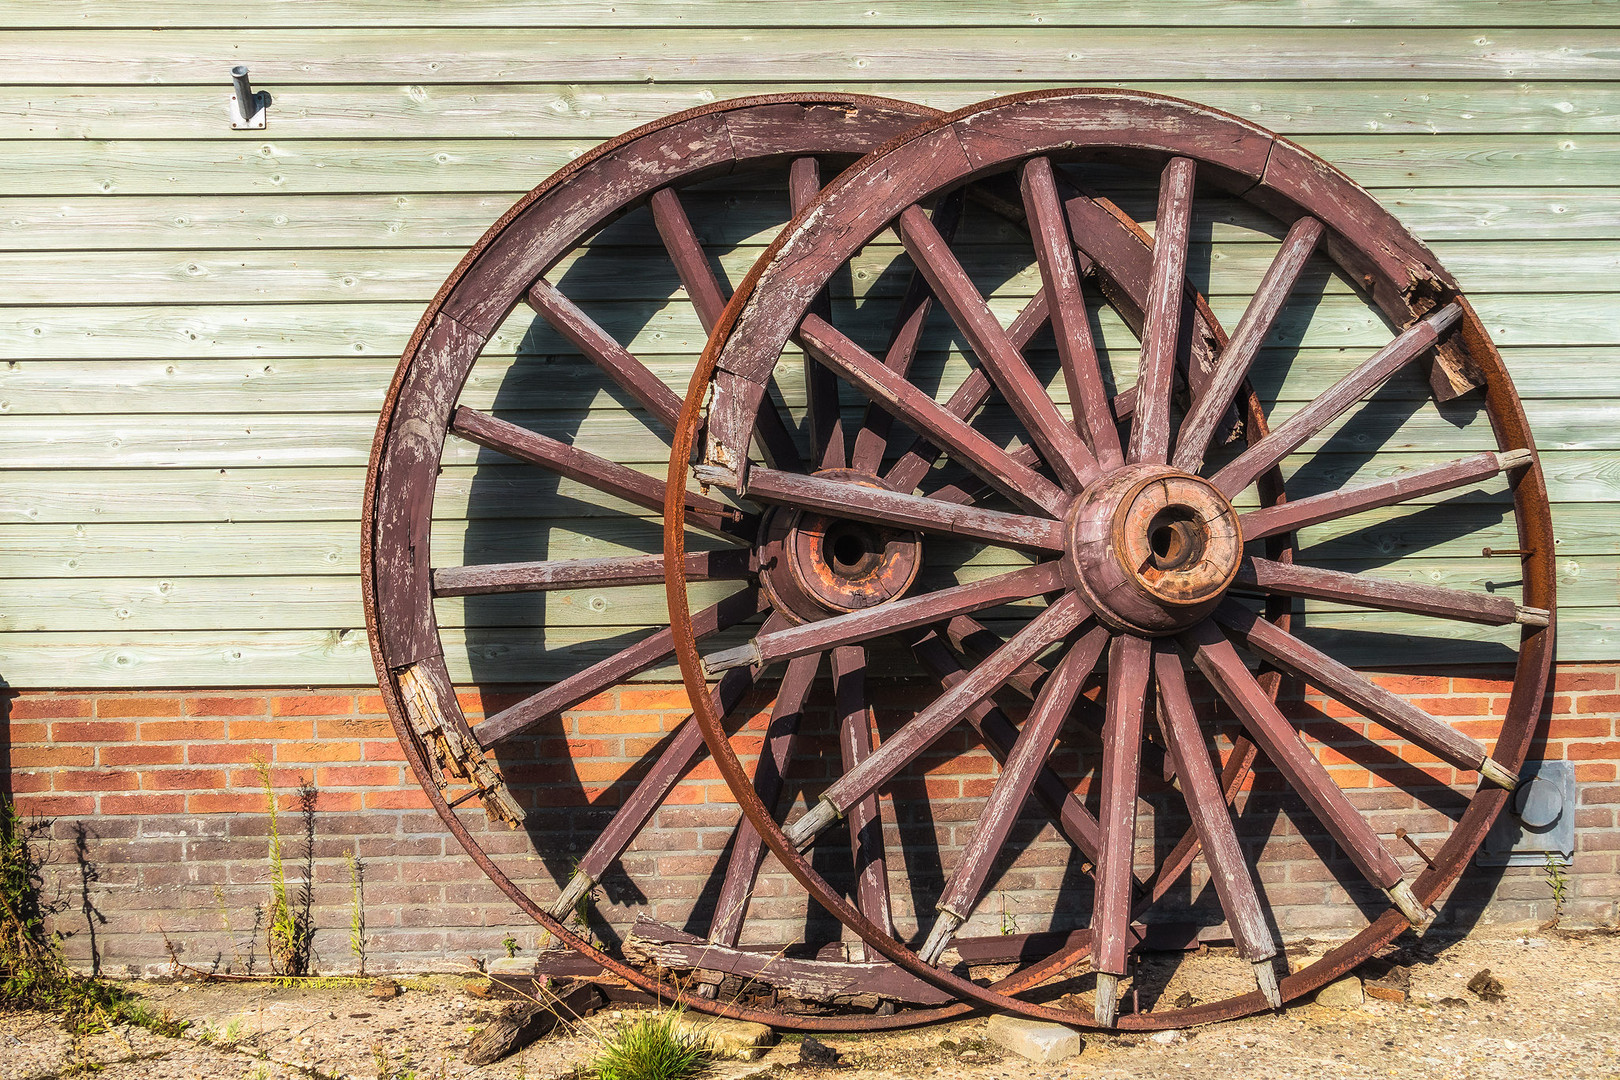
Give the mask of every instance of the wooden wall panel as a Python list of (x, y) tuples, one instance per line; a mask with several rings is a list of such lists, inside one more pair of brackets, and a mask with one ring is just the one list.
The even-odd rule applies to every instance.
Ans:
[[(1045, 85), (1122, 85), (1199, 100), (1296, 138), (1368, 186), (1462, 281), (1507, 356), (1543, 450), (1558, 529), (1562, 660), (1620, 659), (1620, 405), (1620, 199), (1620, 9), (1605, 0), (1321, 0), (1259, 4), (1219, 0), (1146, 0), (1117, 4), (830, 0), (808, 6), (723, 1), (277, 0), (246, 12), (193, 0), (10, 0), (0, 41), (0, 632), (0, 678), (13, 686), (364, 685), (372, 678), (358, 601), (358, 509), (374, 419), (398, 354), (443, 275), (517, 196), (589, 146), (670, 112), (741, 94), (800, 88), (887, 94), (942, 108)], [(454, 446), (439, 484), (434, 542), (445, 563), (651, 550), (657, 522), (594, 494)], [(561, 343), (519, 314), (507, 322), (468, 387), (467, 399), (658, 473), (663, 443)], [(1326, 565), (1517, 593), (1513, 564), (1480, 558), (1480, 545), (1513, 546), (1500, 482), (1468, 494), (1310, 530), (1301, 541)], [(456, 677), (487, 676), (492, 655), (523, 679), (551, 678), (663, 610), (655, 588), (593, 606), (585, 594), (453, 602), (440, 609)], [(631, 215), (554, 273), (679, 392), (703, 335), (643, 216)], [(1352, 415), (1385, 438), (1373, 456), (1351, 426), (1312, 442), (1327, 451), (1295, 479), (1317, 488), (1485, 446), (1466, 404), (1438, 411), (1403, 377)], [(1301, 289), (1315, 301), (1281, 320), (1270, 345), (1299, 355), (1284, 379), (1260, 389), (1286, 415), (1390, 334), (1323, 265), (1311, 267)], [(1230, 327), (1275, 248), (1277, 226), (1242, 205), (1203, 196), (1191, 273)], [(728, 277), (740, 279), (781, 215), (772, 195), (723, 183), (695, 225)], [(1399, 618), (1306, 606), (1306, 623), (1371, 666), (1399, 662)], [(1027, 257), (997, 254), (1013, 233), (983, 222), (965, 227), (960, 242), (978, 246), (996, 311), (1008, 319), (1039, 282)], [(897, 290), (892, 240), (879, 239), (835, 291), (839, 303), (866, 305), (854, 326), (876, 333)], [(241, 61), (274, 99), (266, 132), (232, 132), (225, 121), (229, 66)], [(1098, 312), (1098, 329), (1119, 386), (1133, 380), (1134, 343), (1115, 315)], [(1476, 660), (1501, 631), (1455, 626), (1432, 659)], [(926, 357), (942, 393), (962, 377), (960, 344), (942, 340)], [(1113, 194), (1135, 215), (1152, 218), (1152, 192), (1122, 180)], [(1009, 559), (965, 552), (964, 577), (985, 574)], [(544, 640), (513, 627), (540, 614), (554, 627)], [(795, 364), (783, 364), (784, 392), (799, 392)]]

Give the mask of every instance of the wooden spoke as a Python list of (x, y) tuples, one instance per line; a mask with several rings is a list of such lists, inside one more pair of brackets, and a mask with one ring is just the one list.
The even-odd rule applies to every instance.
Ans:
[(1528, 465), (1534, 459), (1529, 449), (1504, 452), (1487, 452), (1435, 466), (1411, 470), (1389, 479), (1307, 497), (1245, 513), (1239, 519), (1246, 541), (1295, 530), (1487, 479), (1509, 469)]
[[(665, 571), (663, 554), (492, 564), (439, 568), (432, 571), (433, 594), (438, 597), (586, 588), (604, 588), (663, 583)], [(739, 548), (715, 552), (691, 552), (685, 557), (684, 572), (688, 580), (742, 580), (750, 575), (751, 553)]]
[(1196, 830), (1216, 892), (1240, 955), (1255, 965), (1257, 980), (1274, 1009), (1282, 1005), (1274, 971), (1269, 962), (1276, 950), (1256, 887), (1241, 849), (1223, 791), (1195, 711), (1179, 651), (1161, 642), (1154, 649), (1154, 669), (1159, 696), (1156, 716), (1180, 782), (1181, 791)]
[(958, 722), (973, 705), (994, 693), (1010, 676), (1047, 647), (1067, 636), (1087, 618), (1086, 608), (1073, 593), (1066, 593), (1012, 637), (1008, 644), (918, 714), (878, 748), (869, 758), (831, 784), (811, 810), (785, 832), (790, 840), (801, 849), (813, 841), (818, 834), (860, 800), (884, 784)]
[(1171, 397), (1180, 339), (1188, 245), (1196, 166), (1190, 158), (1172, 158), (1161, 174), (1148, 298), (1145, 310), (1134, 413), (1127, 458), (1132, 462), (1165, 462), (1168, 457), (1171, 422)]
[[(672, 629), (665, 628), (610, 656), (485, 719), (474, 731), (480, 745), (487, 750), (611, 687), (672, 657), (675, 649)], [(700, 639), (745, 621), (769, 605), (763, 590), (751, 587), (739, 591), (693, 616), (693, 632)]]
[(1010, 547), (1059, 552), (1066, 548), (1061, 521), (940, 502), (936, 500), (843, 481), (755, 467), (749, 473), (745, 497), (757, 501), (812, 509), (877, 524), (987, 540)]
[(1223, 700), (1232, 708), (1250, 735), (1367, 880), (1386, 890), (1408, 918), (1418, 922), (1422, 917), (1399, 867), (1362, 815), (1337, 786), (1328, 772), (1308, 749), (1241, 660), (1235, 649), (1212, 622), (1206, 621), (1181, 635), (1179, 640)]
[[(1004, 639), (969, 616), (958, 616), (945, 625), (945, 634), (954, 647), (962, 653), (983, 658), (1004, 644)], [(1033, 661), (1007, 681), (1007, 686), (1032, 700), (1039, 685), (1049, 672), (1040, 662)], [(1071, 717), (1080, 720), (1096, 737), (1100, 747), (1105, 720), (1102, 709), (1087, 700), (1076, 704)], [(1141, 750), (1143, 771), (1168, 777), (1174, 773), (1162, 750), (1152, 743), (1144, 743)]]
[[(688, 716), (680, 722), (667, 746), (574, 868), (574, 872), (550, 910), (554, 917), (566, 920), (579, 901), (631, 844), (680, 778), (690, 768), (704, 748), (701, 728)], [(755, 672), (739, 670), (731, 673), (710, 691), (714, 706), (722, 715), (728, 714), (754, 685)]]
[(659, 190), (650, 197), (649, 204), (656, 228), (705, 331), (711, 333), (729, 299), (730, 290), (717, 275), (707, 256), (678, 194), (674, 189), (666, 187)]
[(1487, 746), (1416, 707), (1404, 698), (1373, 683), (1374, 682), (1230, 600), (1217, 609), (1216, 619), (1232, 629), (1252, 652), (1326, 692), (1336, 700), (1459, 768), (1487, 772), (1493, 777), (1501, 777), (1506, 771), (1493, 762), (1487, 767)]
[(829, 324), (811, 315), (802, 323), (798, 337), (811, 354), (880, 405), (926, 435), (933, 444), (944, 447), (955, 459), (988, 481), (1016, 504), (1058, 515), (1068, 500), (1064, 490), (1033, 470), (1012, 460), (1006, 451), (909, 382)]
[[(845, 443), (840, 410), (837, 380), (833, 373), (806, 354), (804, 368), (812, 461), (821, 469), (842, 468), (846, 463)], [(788, 185), (791, 211), (796, 216), (819, 192), (822, 185), (820, 164), (816, 158), (807, 156), (795, 159), (790, 166)], [(825, 288), (813, 300), (808, 311), (824, 320), (831, 321), (831, 297)]]
[(552, 284), (540, 277), (528, 290), (526, 298), (531, 307), (618, 385), (634, 398), (668, 429), (674, 429), (681, 406), (681, 398)]
[(1222, 469), (1212, 478), (1212, 483), (1229, 498), (1234, 497), (1256, 479), (1313, 436), (1401, 368), (1434, 346), (1445, 332), (1461, 315), (1461, 305), (1451, 303), (1420, 320), (1404, 331), (1392, 342), (1313, 400)]
[[(914, 359), (933, 306), (933, 297), (925, 278), (913, 269), (883, 358), (884, 366), (898, 375), (905, 376)], [(852, 468), (875, 475), (882, 466), (893, 421), (891, 413), (869, 402), (854, 441), (851, 463)], [(953, 238), (965, 203), (965, 192), (958, 191), (943, 198), (930, 217), (935, 228), (948, 242)]]
[[(1100, 849), (1100, 828), (1095, 818), (1061, 778), (1044, 762), (1036, 778), (1034, 794), (1060, 831), (1088, 861), (1095, 863)], [(986, 699), (974, 704), (965, 715), (992, 755), (1003, 764), (1016, 742), (1018, 730), (992, 700)], [(916, 654), (949, 691), (969, 674), (957, 662), (936, 632), (930, 631), (912, 646)], [(1007, 682), (1011, 686), (1018, 677), (1016, 672)]]
[[(909, 492), (914, 490), (939, 456), (940, 450), (923, 435), (919, 434), (899, 456), (883, 479), (894, 490)], [(943, 406), (945, 411), (959, 420), (968, 420), (990, 396), (993, 386), (982, 368), (974, 367)], [(1020, 351), (1047, 320), (1048, 313), (1046, 297), (1043, 291), (1029, 301), (1007, 330), (1009, 338)], [(1040, 463), (1033, 446), (1020, 448), (1028, 453), (1008, 452), (1018, 463), (1034, 470)]]
[(1121, 634), (1112, 641), (1109, 656), (1099, 818), (1102, 828), (1102, 852), (1096, 868), (1096, 896), (1092, 924), (1092, 964), (1099, 974), (1095, 1000), (1097, 1023), (1111, 1027), (1117, 1014), (1117, 983), (1125, 971), (1129, 940), (1140, 760), (1152, 647), (1150, 639)]
[[(848, 817), (855, 874), (857, 906), (865, 917), (892, 934), (892, 919), (884, 838), (877, 796), (873, 792), (851, 807)], [(831, 651), (835, 709), (839, 719), (840, 763), (847, 774), (871, 756), (873, 719), (866, 692), (866, 650), (857, 645), (837, 647)]]
[[(712, 332), (730, 298), (730, 289), (719, 277), (710, 263), (676, 191), (668, 187), (655, 191), (648, 201), (656, 228), (706, 333)], [(802, 468), (802, 462), (787, 423), (767, 392), (759, 403), (755, 435), (767, 457), (777, 467), (787, 469)]]
[(936, 963), (958, 927), (967, 920), (978, 903), (995, 860), (1001, 854), (1012, 829), (1036, 785), (1042, 769), (1073, 704), (1110, 638), (1107, 629), (1097, 626), (1067, 651), (1043, 686), (986, 801), (971, 836), (936, 906), (939, 915), (920, 954), (926, 962)]
[(1021, 191), (1052, 320), (1055, 338), (1075, 422), (1102, 469), (1111, 470), (1123, 465), (1123, 453), (1095, 347), (1074, 248), (1050, 159), (1041, 155), (1026, 162), (1021, 172)]
[(1308, 215), (1293, 223), (1217, 362), (1213, 372), (1198, 394), (1179, 431), (1172, 464), (1186, 472), (1198, 473), (1213, 436), (1288, 299), (1323, 232), (1323, 224)]
[(1096, 460), (1072, 426), (1068, 424), (963, 269), (920, 206), (913, 205), (901, 214), (894, 225), (909, 255), (968, 341), (977, 357), (1052, 469), (1068, 486), (1083, 487), (1098, 475)]
[[(644, 508), (662, 513), (665, 491), (661, 480), (520, 426), (463, 406), (455, 409), (450, 426), (451, 432), (473, 443), (557, 473)], [(751, 539), (758, 525), (736, 509), (691, 491), (685, 496), (688, 520), (692, 526), (728, 539)]]
[(971, 583), (919, 594), (861, 610), (760, 635), (745, 645), (715, 653), (704, 659), (704, 667), (710, 674), (743, 665), (764, 665), (805, 654), (858, 643), (882, 635), (948, 620), (952, 617), (1042, 595), (1065, 587), (1061, 565), (1054, 560)]
[[(773, 808), (779, 800), (783, 781), (800, 725), (803, 709), (811, 691), (821, 658), (818, 653), (797, 658), (788, 664), (780, 685), (754, 776), (754, 789), (763, 804)], [(765, 844), (748, 818), (743, 815), (734, 830), (730, 857), (716, 903), (715, 916), (710, 928), (710, 940), (729, 948), (739, 942), (748, 903), (765, 853)]]
[[(959, 476), (956, 482), (943, 484), (926, 492), (928, 499), (963, 504), (978, 502), (992, 493), (993, 488), (974, 477), (960, 475), (960, 470), (954, 470)], [(1040, 465), (1039, 455), (1032, 446), (1024, 445), (1008, 451), (1009, 457), (1018, 463), (1033, 468)]]
[(1548, 613), (1542, 609), (1527, 607), (1507, 597), (1409, 582), (1383, 580), (1363, 574), (1353, 574), (1257, 558), (1244, 558), (1234, 584), (1267, 593), (1315, 598), (1384, 610), (1399, 611), (1491, 625), (1522, 624), (1547, 625)]

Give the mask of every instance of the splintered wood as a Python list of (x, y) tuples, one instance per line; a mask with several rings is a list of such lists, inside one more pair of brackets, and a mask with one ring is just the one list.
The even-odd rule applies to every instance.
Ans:
[(475, 740), (446, 721), (430, 678), (421, 673), (421, 665), (413, 665), (397, 672), (396, 676), (412, 731), (434, 771), (434, 777), (442, 793), (453, 778), (475, 786), (487, 817), (515, 828), (524, 820), (525, 812)]

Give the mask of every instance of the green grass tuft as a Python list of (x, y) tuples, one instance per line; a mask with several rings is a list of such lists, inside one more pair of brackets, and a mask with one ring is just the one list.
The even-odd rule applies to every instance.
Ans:
[(670, 1011), (636, 1020), (602, 1037), (602, 1047), (592, 1064), (591, 1073), (599, 1080), (688, 1080), (699, 1075), (708, 1068), (712, 1056), (706, 1046), (684, 1034), (677, 1027), (680, 1011)]

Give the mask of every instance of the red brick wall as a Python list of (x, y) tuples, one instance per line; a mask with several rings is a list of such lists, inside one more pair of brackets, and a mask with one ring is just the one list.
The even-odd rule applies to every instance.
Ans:
[[(374, 969), (444, 967), (462, 956), (499, 956), (508, 933), (532, 949), (538, 935), (441, 829), (405, 766), (375, 692), (21, 693), (9, 698), (11, 788), (22, 813), (51, 819), (53, 886), (68, 903), (59, 920), (75, 959), (97, 952), (107, 970), (161, 970), (171, 945), (187, 963), (243, 965), (250, 950), (263, 965), (262, 935), (251, 945), (255, 911), (268, 897), (265, 799), (254, 762), (268, 763), (281, 807), (290, 879), (302, 880), (296, 786), (312, 781), (317, 789), (314, 855), (318, 963), (327, 970), (349, 969), (347, 851), (365, 865), (369, 965)], [(504, 771), (532, 812), (526, 831), (486, 827), (476, 810), (466, 815), (488, 847), (544, 901), (636, 778), (625, 771), (686, 714), (679, 687), (626, 688), (591, 701), (501, 761)], [(1581, 802), (1566, 916), (1573, 921), (1613, 923), (1619, 894), (1617, 664), (1560, 667), (1546, 720), (1532, 754), (1575, 761)], [(1416, 866), (1416, 856), (1393, 838), (1397, 825), (1432, 846), (1462, 803), (1445, 785), (1473, 782), (1311, 691), (1287, 688), (1286, 708), (1404, 863)], [(943, 739), (917, 771), (902, 775), (883, 804), (891, 865), (897, 919), (909, 931), (917, 907), (929, 910), (995, 776), (994, 762), (963, 731)], [(1262, 887), (1284, 933), (1343, 933), (1382, 908), (1272, 772), (1261, 768), (1251, 783), (1240, 825), (1259, 861)], [(638, 909), (677, 926), (713, 899), (715, 857), (725, 849), (737, 811), (709, 762), (698, 765), (624, 860), (627, 873), (605, 880), (599, 906), (620, 926)], [(1089, 882), (1068, 846), (1032, 817), (1016, 838), (1020, 846), (967, 932), (996, 933), (1004, 913), (1022, 930), (1040, 929), (1052, 910), (1085, 913)], [(1463, 728), (1489, 737), (1506, 705), (1506, 672), (1380, 675), (1381, 681)], [(1552, 894), (1536, 867), (1466, 875), (1447, 916), (1511, 920), (1550, 918)], [(805, 907), (796, 887), (769, 862), (750, 911), (749, 936), (776, 943), (806, 936)], [(1181, 834), (1179, 795), (1150, 783), (1139, 845), (1143, 859)], [(830, 777), (836, 748), (812, 735), (795, 758), (793, 784), (813, 792)], [(1165, 904), (1219, 922), (1199, 867)], [(883, 688), (878, 726), (890, 732), (922, 689), (897, 683)], [(1091, 748), (1080, 740), (1057, 750), (1060, 769), (1073, 769)], [(756, 711), (736, 745), (756, 753), (765, 716)], [(503, 703), (469, 691), (463, 703), (472, 718)], [(837, 878), (848, 858), (829, 850), (823, 871)], [(837, 936), (823, 917), (808, 933)]]

